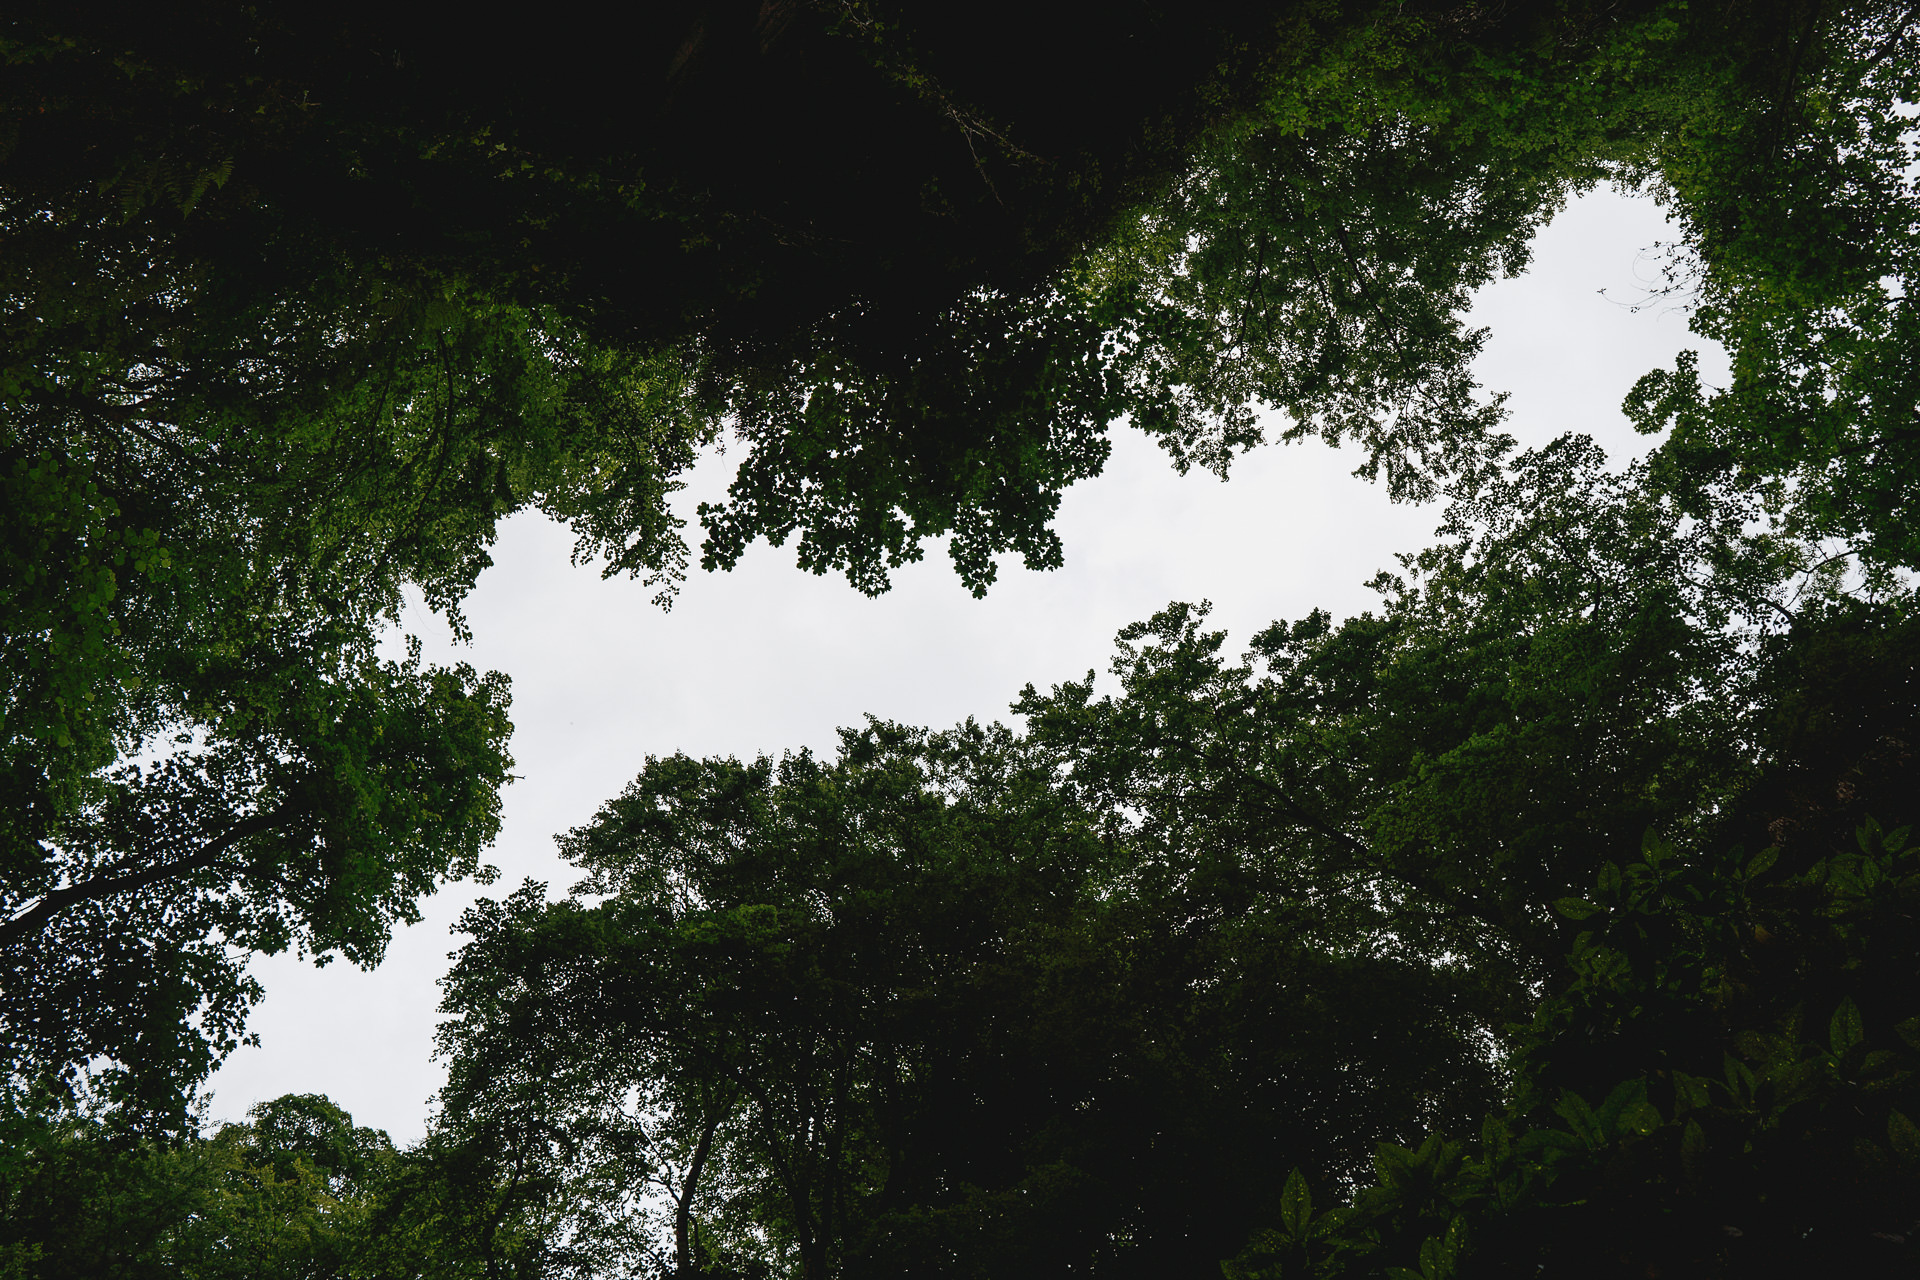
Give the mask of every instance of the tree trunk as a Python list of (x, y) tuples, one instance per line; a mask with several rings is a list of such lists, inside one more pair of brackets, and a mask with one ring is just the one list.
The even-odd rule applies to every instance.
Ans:
[(714, 1108), (703, 1127), (677, 1201), (675, 1220), (676, 1276), (686, 1280), (694, 1275), (691, 1254), (691, 1206), (703, 1168), (710, 1154), (712, 1141), (730, 1106)]

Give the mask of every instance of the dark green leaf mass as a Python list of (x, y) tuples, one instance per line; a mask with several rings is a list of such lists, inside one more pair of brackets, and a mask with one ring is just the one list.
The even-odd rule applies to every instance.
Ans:
[[(489, 21), (403, 6), (13, 5), (0, 43), (0, 1276), (1190, 1276), (1299, 1277), (1911, 1275), (1920, 1221), (1920, 962), (1914, 861), (1920, 368), (1914, 357), (1920, 12), (1891, 0), (1492, 5), (1332, 3), (956, 7), (719, 0)], [(244, 1125), (197, 1126), (192, 1093), (247, 1030), (249, 956), (291, 949), (370, 966), (437, 885), (484, 869), (510, 770), (507, 678), (381, 648), (411, 590), (455, 623), (503, 517), (533, 508), (573, 527), (577, 557), (673, 591), (693, 557), (671, 500), (701, 453), (731, 441), (739, 466), (725, 500), (701, 508), (703, 566), (724, 569), (765, 538), (872, 593), (942, 537), (966, 588), (985, 592), (1003, 555), (1055, 567), (1062, 491), (1099, 471), (1121, 421), (1213, 472), (1268, 438), (1352, 441), (1394, 498), (1448, 501), (1437, 543), (1379, 577), (1377, 611), (1275, 623), (1233, 662), (1199, 606), (1177, 604), (1122, 633), (1112, 674), (1021, 695), (1018, 727), (866, 725), (830, 759), (658, 759), (562, 847), (587, 878), (559, 902), (537, 885), (475, 908), (446, 990), (448, 1086), (428, 1139), (402, 1153), (318, 1095), (264, 1102)], [(1474, 374), (1473, 291), (1525, 266), (1531, 234), (1563, 201), (1604, 180), (1662, 199), (1679, 228), (1659, 290), (1732, 359), (1722, 388), (1688, 354), (1640, 379), (1623, 408), (1658, 446), (1628, 467), (1574, 436), (1519, 454)]]

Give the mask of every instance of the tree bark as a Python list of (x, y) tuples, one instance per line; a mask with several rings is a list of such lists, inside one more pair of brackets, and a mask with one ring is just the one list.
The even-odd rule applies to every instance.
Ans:
[(111, 872), (46, 893), (34, 906), (0, 924), (0, 947), (10, 946), (43, 927), (52, 916), (74, 904), (134, 890), (214, 865), (235, 845), (248, 838), (283, 824), (293, 815), (291, 810), (284, 807), (240, 821), (189, 857), (129, 871)]
[(719, 1125), (731, 1108), (730, 1104), (713, 1109), (704, 1125), (677, 1201), (675, 1219), (676, 1275), (684, 1280), (693, 1276), (691, 1253), (691, 1206), (703, 1168), (710, 1154), (712, 1141)]

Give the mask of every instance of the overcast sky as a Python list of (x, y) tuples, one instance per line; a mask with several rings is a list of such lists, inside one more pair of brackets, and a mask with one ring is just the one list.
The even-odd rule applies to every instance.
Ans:
[[(751, 755), (804, 748), (831, 753), (837, 728), (871, 715), (925, 726), (1001, 718), (1024, 683), (1043, 686), (1107, 667), (1115, 631), (1175, 600), (1210, 600), (1233, 649), (1264, 624), (1323, 607), (1342, 617), (1375, 604), (1363, 582), (1428, 541), (1439, 510), (1389, 504), (1382, 491), (1349, 475), (1361, 456), (1314, 443), (1268, 447), (1239, 460), (1226, 483), (1200, 472), (1178, 477), (1156, 446), (1122, 429), (1104, 475), (1069, 490), (1056, 523), (1067, 550), (1064, 570), (1035, 574), (1007, 562), (986, 600), (970, 597), (938, 547), (878, 599), (796, 569), (791, 548), (755, 547), (733, 573), (691, 576), (671, 612), (662, 614), (639, 583), (569, 566), (570, 534), (533, 513), (505, 522), (489, 569), (466, 605), (476, 639), (454, 649), (438, 619), (416, 604), (405, 621), (426, 643), (429, 658), (501, 670), (512, 676), (516, 782), (505, 791), (504, 829), (490, 859), (503, 873), (492, 889), (455, 885), (428, 902), (424, 922), (396, 933), (384, 964), (372, 973), (275, 956), (254, 966), (268, 994), (251, 1019), (262, 1045), (235, 1053), (212, 1081), (214, 1117), (239, 1118), (252, 1103), (290, 1092), (321, 1092), (403, 1144), (419, 1138), (444, 1071), (430, 1058), (439, 990), (460, 912), (481, 893), (501, 894), (534, 876), (559, 897), (575, 877), (553, 854), (553, 835), (586, 822), (635, 775), (648, 754)], [(1673, 237), (1656, 205), (1599, 191), (1571, 205), (1539, 235), (1529, 273), (1482, 291), (1472, 321), (1493, 331), (1478, 366), (1483, 386), (1510, 393), (1508, 429), (1529, 445), (1571, 430), (1589, 432), (1618, 458), (1645, 451), (1618, 410), (1634, 379), (1686, 347), (1703, 349), (1702, 373), (1719, 382), (1725, 359), (1688, 333), (1684, 317), (1666, 303), (1636, 308), (1659, 278), (1646, 250)], [(684, 511), (724, 490), (730, 472), (725, 458), (703, 462), (682, 497)]]

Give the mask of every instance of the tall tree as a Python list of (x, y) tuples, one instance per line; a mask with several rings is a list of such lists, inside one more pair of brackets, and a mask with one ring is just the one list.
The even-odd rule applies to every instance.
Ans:
[[(530, 499), (576, 520), (584, 544), (639, 572), (677, 573), (664, 472), (682, 465), (704, 430), (670, 367), (599, 350), (521, 310), (339, 277), (299, 299), (273, 300), (209, 334), (194, 311), (195, 295), (220, 285), (182, 272), (136, 229), (110, 229), (63, 254), (41, 243), (7, 264), (19, 290), (71, 294), (23, 346), (8, 400), (3, 456), (4, 680), (0, 878), (0, 1036), (11, 1072), (64, 1074), (102, 1056), (142, 1079), (135, 1092), (177, 1118), (182, 1095), (235, 1039), (254, 992), (241, 950), (303, 949), (377, 962), (392, 921), (417, 918), (417, 901), (446, 877), (472, 874), (497, 825), (498, 791), (508, 775), (505, 678), (376, 655), (409, 584), (451, 614), (481, 568), (496, 519)], [(97, 327), (104, 294), (111, 322), (87, 353), (60, 347), (59, 323)], [(38, 228), (8, 206), (29, 241)]]
[(1303, 1176), (1269, 1228), (1227, 1270), (1235, 1278), (1544, 1273), (1597, 1278), (1660, 1275), (1785, 1277), (1820, 1272), (1893, 1277), (1913, 1274), (1912, 1227), (1920, 1200), (1919, 1010), (1912, 996), (1920, 949), (1912, 924), (1920, 871), (1913, 845), (1916, 631), (1910, 598), (1895, 610), (1856, 605), (1813, 610), (1771, 648), (1761, 685), (1766, 766), (1752, 786), (1676, 843), (1653, 831), (1599, 866), (1589, 887), (1554, 904), (1573, 937), (1513, 1050), (1510, 1095), (1477, 1130), (1432, 1131), (1417, 1147), (1382, 1148), (1374, 1184), (1317, 1215)]
[(352, 1117), (321, 1095), (287, 1095), (254, 1106), (246, 1120), (161, 1141), (129, 1132), (109, 1110), (30, 1106), (8, 1118), (8, 1155), (0, 1170), (0, 1267), (10, 1280), (80, 1280), (84, 1277), (298, 1280), (400, 1274), (383, 1270), (370, 1231), (374, 1209), (398, 1157), (385, 1133), (354, 1125)]
[[(1646, 424), (1677, 423), (1663, 484), (1689, 494), (1736, 475), (1798, 531), (1868, 540), (1882, 572), (1906, 563), (1910, 205), (1893, 105), (1911, 97), (1912, 14), (1883, 2), (1698, 8), (1652, 1), (1624, 6), (1226, 5), (1075, 13), (1060, 31), (999, 10), (963, 20), (906, 6), (709, 4), (647, 9), (591, 42), (561, 13), (533, 40), (359, 6), (304, 11), (26, 6), (5, 33), (0, 198), (0, 484), (5, 486), (0, 960), (12, 974), (0, 1028), (14, 1072), (62, 1076), (103, 1055), (158, 1115), (235, 1039), (251, 992), (228, 945), (376, 958), (385, 929), (444, 877), (476, 870), (506, 773), (503, 681), (375, 662), (376, 638), (409, 584), (457, 617), (500, 516), (531, 505), (574, 523), (581, 553), (670, 586), (689, 556), (668, 503), (680, 472), (726, 428), (745, 438), (730, 497), (704, 513), (706, 565), (731, 565), (754, 539), (799, 537), (801, 563), (871, 589), (945, 533), (965, 584), (984, 591), (1001, 552), (1058, 564), (1050, 523), (1063, 487), (1098, 470), (1119, 417), (1157, 434), (1180, 464), (1219, 468), (1258, 439), (1256, 408), (1284, 409), (1289, 433), (1358, 439), (1399, 497), (1464, 483), (1499, 452), (1498, 410), (1473, 387), (1470, 290), (1523, 261), (1528, 232), (1569, 190), (1611, 174), (1668, 196), (1705, 282), (1699, 325), (1733, 345), (1739, 377), (1724, 395), (1695, 387), (1684, 367), (1644, 382), (1634, 410)], [(112, 1002), (70, 998), (97, 974)]]
[[(1820, 740), (1779, 730), (1802, 717), (1873, 715), (1832, 746), (1840, 765), (1907, 723), (1889, 685), (1907, 648), (1866, 638), (1913, 607), (1904, 595), (1876, 605), (1825, 571), (1820, 546), (1755, 526), (1761, 511), (1735, 487), (1705, 521), (1655, 483), (1649, 463), (1613, 473), (1592, 443), (1571, 437), (1478, 474), (1452, 506), (1445, 541), (1380, 580), (1387, 608), (1336, 626), (1323, 614), (1265, 631), (1241, 664), (1226, 663), (1201, 611), (1180, 605), (1123, 633), (1114, 693), (1096, 697), (1093, 678), (1022, 696), (1023, 732), (970, 725), (942, 735), (877, 723), (845, 735), (837, 762), (661, 760), (562, 847), (588, 874), (571, 899), (549, 904), (540, 885), (476, 910), (448, 989), (449, 1133), (513, 1121), (553, 1135), (556, 1206), (573, 1205), (579, 1230), (633, 1232), (680, 1272), (759, 1266), (798, 1275), (1068, 1273), (1211, 1274), (1256, 1222), (1313, 1221), (1306, 1189), (1364, 1186), (1375, 1143), (1388, 1189), (1319, 1227), (1317, 1265), (1412, 1264), (1435, 1211), (1416, 1197), (1456, 1183), (1462, 1155), (1429, 1133), (1464, 1133), (1498, 1079), (1523, 1130), (1565, 1090), (1598, 1109), (1625, 1074), (1727, 1048), (1758, 1064), (1758, 1035), (1798, 997), (1756, 985), (1725, 1031), (1692, 1027), (1705, 926), (1620, 916), (1621, 940), (1602, 941), (1581, 924), (1596, 877), (1617, 911), (1720, 913), (1727, 842), (1797, 769)], [(654, 1220), (571, 1186), (560, 1171), (598, 1167), (584, 1134), (625, 1133), (632, 1186), (663, 1171), (671, 1209)], [(1520, 1232), (1487, 1257), (1566, 1257), (1612, 1228), (1642, 1230), (1631, 1201), (1582, 1220), (1564, 1245)], [(1829, 851), (1811, 846), (1766, 919), (1795, 919), (1835, 876)], [(1897, 941), (1872, 983), (1875, 1020), (1897, 1021), (1909, 962)], [(1858, 789), (1847, 813), (1899, 796), (1899, 746)], [(1609, 1102), (1601, 1125), (1641, 1124), (1644, 1088)], [(1821, 1139), (1795, 1154), (1849, 1179)], [(1820, 639), (1849, 617), (1865, 631), (1836, 650)], [(1243, 1265), (1283, 1264), (1287, 1237)], [(1749, 1188), (1771, 1175), (1728, 1154)], [(1623, 874), (1648, 829), (1665, 833)], [(1636, 980), (1667, 994), (1635, 1007)]]
[[(560, 1135), (624, 1129), (635, 1157), (666, 1192), (651, 1232), (621, 1227), (676, 1275), (761, 1267), (803, 1276), (1034, 1273), (1090, 1267), (1143, 1276), (1219, 1255), (1249, 1230), (1276, 1167), (1304, 1156), (1329, 1176), (1356, 1171), (1371, 1140), (1410, 1131), (1425, 1114), (1465, 1115), (1486, 1093), (1474, 993), (1437, 971), (1380, 948), (1374, 910), (1325, 897), (1284, 830), (1249, 848), (1243, 813), (1193, 821), (1186, 838), (1149, 853), (1116, 811), (1090, 807), (1054, 780), (1063, 759), (1044, 746), (972, 724), (939, 736), (877, 723), (847, 736), (836, 763), (658, 760), (566, 848), (588, 875), (575, 898), (548, 906), (538, 885), (470, 916), (473, 937), (450, 978), (443, 1045), (454, 1063), (443, 1121), (454, 1134), (524, 1117)], [(619, 1227), (574, 1176), (568, 1210), (582, 1231)], [(581, 1146), (558, 1170), (593, 1168), (597, 1146)]]

